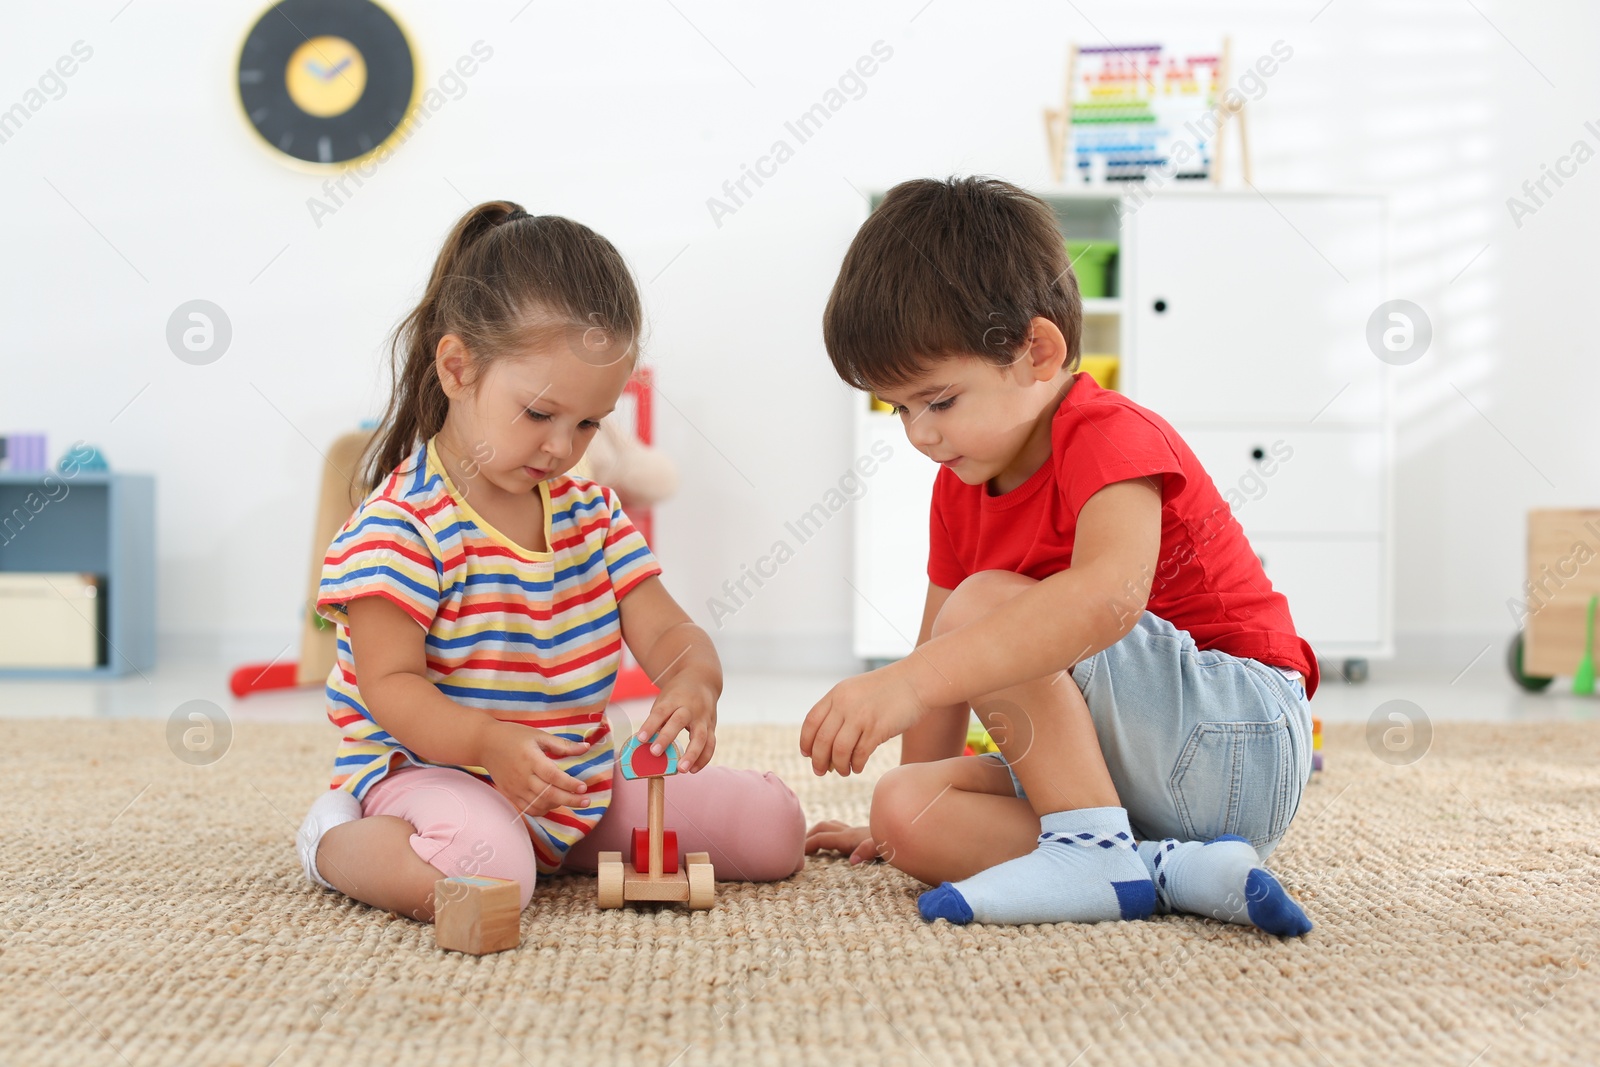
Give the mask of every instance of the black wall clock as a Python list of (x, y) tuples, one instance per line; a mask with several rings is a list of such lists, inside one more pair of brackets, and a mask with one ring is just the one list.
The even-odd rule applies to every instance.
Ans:
[(239, 101), (250, 124), (273, 149), (303, 163), (332, 166), (346, 165), (376, 153), (401, 132), (416, 96), (417, 66), (412, 46), (396, 20), (371, 0), (284, 0), (264, 12), (246, 36), (238, 60)]

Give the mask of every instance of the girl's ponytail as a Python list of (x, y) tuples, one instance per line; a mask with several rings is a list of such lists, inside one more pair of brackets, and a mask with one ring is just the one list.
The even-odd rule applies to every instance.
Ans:
[(423, 440), (433, 437), (444, 425), (449, 406), (435, 369), (437, 348), (444, 335), (457, 334), (471, 354), (475, 376), (494, 358), (528, 344), (540, 331), (576, 329), (585, 340), (596, 327), (630, 358), (635, 358), (642, 325), (640, 298), (630, 271), (614, 245), (587, 227), (557, 215), (530, 216), (513, 201), (491, 201), (472, 208), (458, 222), (444, 243), (421, 301), (396, 329), (390, 350), (393, 390), (385, 417), (366, 454), (363, 473), (366, 494), (384, 482)]
[(386, 479), (415, 448), (418, 441), (432, 437), (442, 427), (449, 404), (434, 368), (438, 343), (448, 330), (441, 328), (441, 306), (448, 280), (460, 276), (465, 253), (472, 245), (506, 219), (526, 215), (521, 206), (509, 201), (490, 201), (474, 207), (459, 220), (443, 245), (420, 303), (397, 327), (391, 341), (392, 396), (379, 429), (367, 449), (363, 480), (363, 494), (371, 492)]

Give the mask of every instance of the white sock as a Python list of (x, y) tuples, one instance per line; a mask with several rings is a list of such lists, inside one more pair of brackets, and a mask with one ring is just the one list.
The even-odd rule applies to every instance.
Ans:
[(1156, 888), (1137, 852), (1125, 809), (1117, 806), (1053, 812), (1042, 816), (1038, 847), (1030, 854), (993, 866), (959, 883), (946, 882), (918, 897), (919, 913), (930, 922), (941, 917), (957, 925), (972, 922), (1008, 924), (1072, 922), (1086, 923), (1149, 918), (1157, 902)]
[(1145, 840), (1136, 849), (1155, 882), (1159, 903), (1169, 910), (1201, 915), (1243, 925), (1253, 925), (1278, 936), (1302, 936), (1314, 926), (1269, 870), (1261, 866), (1258, 854), (1244, 837), (1228, 834), (1204, 843), (1179, 841), (1175, 839)]
[(345, 790), (325, 790), (312, 805), (296, 835), (296, 847), (306, 876), (313, 883), (329, 889), (336, 888), (321, 875), (316, 866), (316, 854), (323, 835), (334, 826), (363, 817), (361, 801)]

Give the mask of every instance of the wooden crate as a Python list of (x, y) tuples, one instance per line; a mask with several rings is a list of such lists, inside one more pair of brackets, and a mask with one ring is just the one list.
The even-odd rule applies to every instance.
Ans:
[(1527, 554), (1527, 584), (1515, 601), (1525, 605), (1523, 671), (1531, 677), (1571, 676), (1584, 652), (1585, 618), (1589, 597), (1600, 593), (1600, 509), (1530, 509), (1528, 519)]

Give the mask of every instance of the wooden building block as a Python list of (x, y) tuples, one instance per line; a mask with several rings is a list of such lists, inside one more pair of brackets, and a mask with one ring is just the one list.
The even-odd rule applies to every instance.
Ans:
[[(632, 850), (629, 856), (629, 861), (638, 871), (645, 872), (649, 870), (649, 829), (645, 827), (635, 827), (632, 836)], [(679, 849), (675, 830), (665, 829), (663, 835), (662, 873), (667, 874), (675, 873), (679, 868)]]
[(677, 774), (678, 753), (675, 745), (669, 743), (660, 755), (653, 754), (648, 743), (641, 743), (636, 736), (630, 736), (618, 756), (618, 766), (625, 779), (632, 780)]
[(519, 883), (513, 880), (466, 876), (439, 879), (435, 886), (435, 921), (436, 943), (438, 948), (480, 955), (516, 948), (520, 943), (521, 896)]

